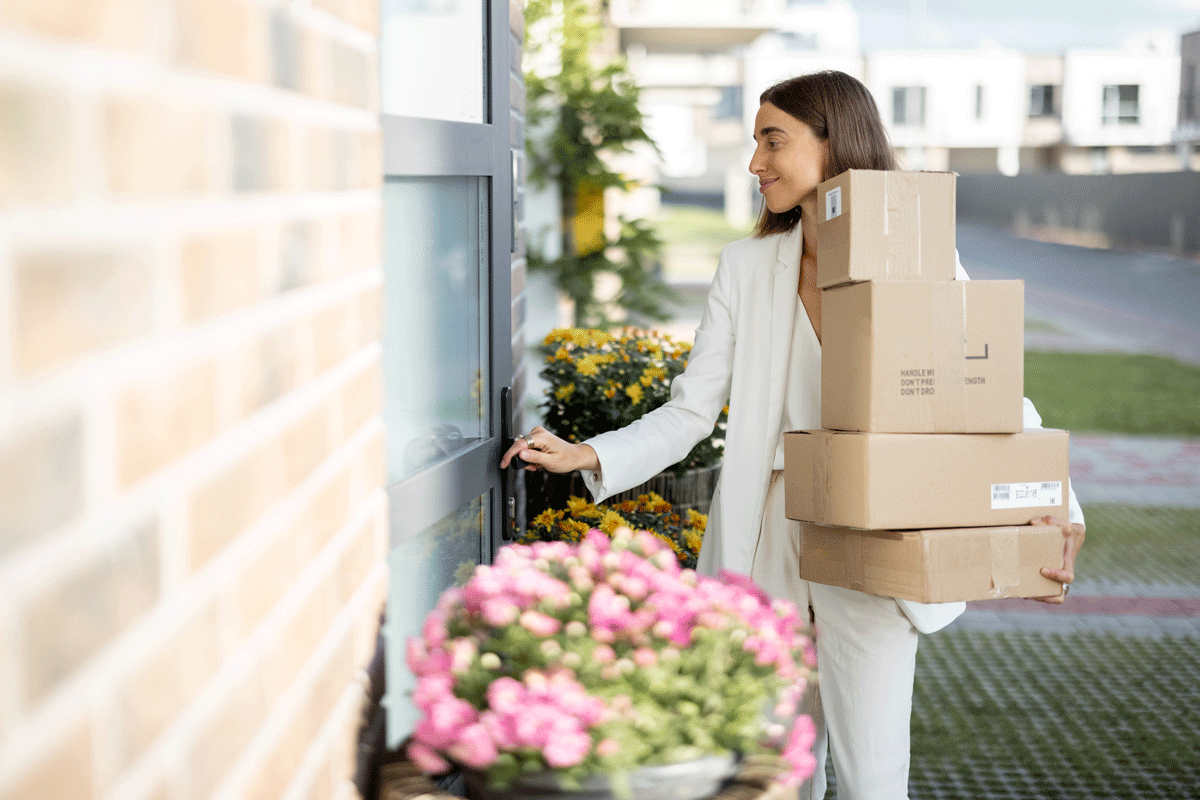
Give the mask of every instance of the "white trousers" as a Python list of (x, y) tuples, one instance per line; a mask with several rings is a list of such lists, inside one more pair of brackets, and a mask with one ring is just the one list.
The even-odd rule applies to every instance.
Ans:
[(802, 580), (799, 576), (800, 524), (785, 517), (783, 473), (773, 473), (763, 520), (752, 562), (751, 577), (772, 596), (792, 601), (815, 616), (818, 682), (804, 697), (801, 712), (812, 714), (818, 733), (814, 752), (818, 763), (813, 777), (800, 787), (799, 800), (821, 800), (826, 792), (825, 763), (827, 755), (832, 757), (840, 800), (906, 800), (910, 758), (910, 720), (918, 633), (895, 600)]

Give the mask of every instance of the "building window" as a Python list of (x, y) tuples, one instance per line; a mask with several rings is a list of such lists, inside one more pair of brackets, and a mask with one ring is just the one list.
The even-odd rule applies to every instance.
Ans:
[(1102, 124), (1106, 125), (1119, 124), (1137, 124), (1139, 120), (1139, 85), (1108, 85), (1103, 87)]
[(895, 125), (920, 127), (925, 125), (925, 97), (926, 89), (922, 85), (912, 87), (893, 87), (893, 114), (892, 118)]
[(984, 85), (975, 85), (974, 104), (974, 116), (976, 120), (981, 120), (984, 115)]
[(713, 113), (714, 118), (718, 120), (735, 119), (741, 120), (743, 112), (743, 100), (744, 94), (743, 87), (739, 85), (721, 87), (721, 93)]
[(1028, 113), (1028, 117), (1048, 117), (1057, 116), (1056, 102), (1057, 86), (1046, 84), (1034, 85), (1030, 87), (1030, 99)]

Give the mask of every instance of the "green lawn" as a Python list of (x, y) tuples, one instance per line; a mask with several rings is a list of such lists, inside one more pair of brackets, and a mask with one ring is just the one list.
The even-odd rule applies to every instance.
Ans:
[(1200, 436), (1200, 368), (1159, 356), (1141, 355), (1027, 352), (1025, 356), (1025, 393), (1036, 405), (1046, 427), (1062, 428), (1075, 432), (1104, 432), (1149, 435)]
[(741, 228), (730, 226), (726, 221), (722, 212), (709, 208), (681, 205), (663, 205), (662, 216), (654, 225), (657, 233), (667, 245), (702, 246), (714, 247), (718, 251), (725, 245), (745, 237), (752, 231), (752, 225)]

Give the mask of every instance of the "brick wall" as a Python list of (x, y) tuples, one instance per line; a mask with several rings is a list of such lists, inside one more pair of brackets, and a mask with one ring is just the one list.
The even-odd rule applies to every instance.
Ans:
[(385, 591), (386, 503), (380, 411), (381, 262), (380, 153), (376, 77), (377, 0), (13, 0), (0, 4), (0, 598), (0, 799), (350, 798), (358, 724)]

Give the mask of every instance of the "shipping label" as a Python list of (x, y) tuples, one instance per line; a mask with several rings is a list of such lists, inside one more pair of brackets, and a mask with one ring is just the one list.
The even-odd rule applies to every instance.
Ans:
[(991, 484), (991, 509), (1006, 509), (1053, 506), (1062, 505), (1063, 491), (1061, 480), (1048, 482), (1036, 482)]
[(825, 221), (828, 221), (842, 214), (842, 200), (841, 191), (842, 187), (838, 186), (831, 189), (826, 193), (826, 212)]

